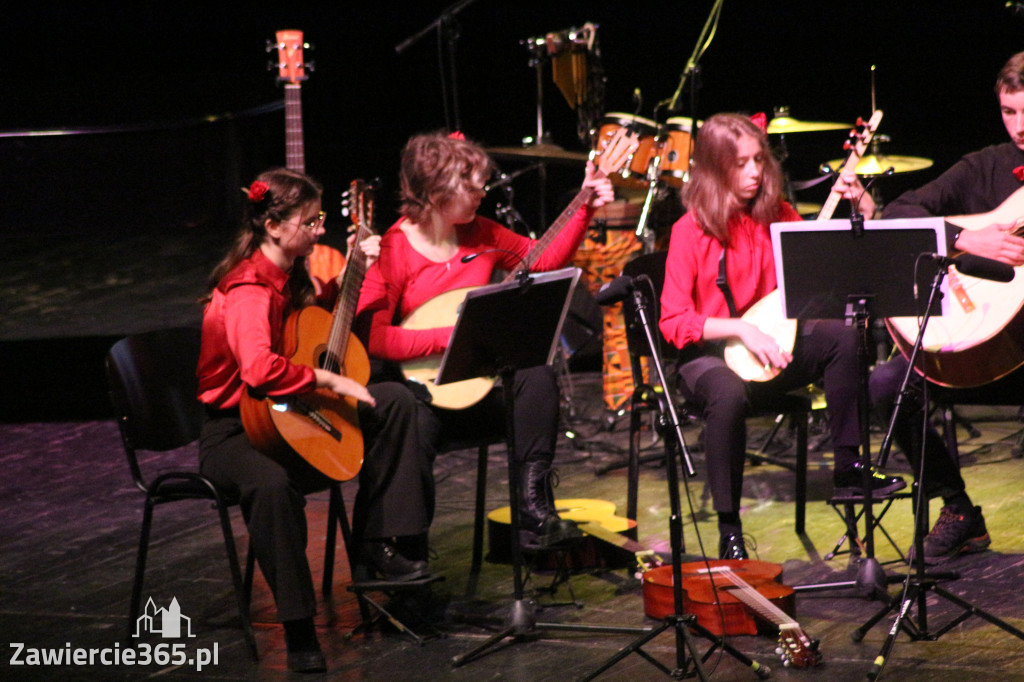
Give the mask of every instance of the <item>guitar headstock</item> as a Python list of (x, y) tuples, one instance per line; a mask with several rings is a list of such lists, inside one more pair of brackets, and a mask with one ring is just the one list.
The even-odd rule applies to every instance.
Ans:
[(849, 137), (844, 144), (844, 150), (849, 151), (855, 163), (862, 157), (879, 125), (883, 115), (882, 110), (876, 110), (867, 122), (858, 117), (857, 124), (850, 132)]
[(607, 176), (619, 171), (627, 162), (640, 145), (639, 132), (628, 130), (628, 127), (621, 127), (613, 134), (594, 158), (597, 169)]
[(374, 194), (376, 189), (375, 183), (369, 183), (361, 179), (351, 181), (349, 190), (342, 194), (342, 213), (351, 219), (357, 231), (357, 242), (373, 233)]
[(307, 79), (306, 70), (313, 70), (313, 63), (305, 64), (304, 59), (304, 49), (310, 48), (309, 44), (303, 41), (303, 32), (299, 30), (280, 30), (275, 33), (276, 43), (268, 45), (267, 49), (270, 51), (276, 48), (278, 55), (278, 81), (293, 84), (298, 84)]
[(776, 653), (781, 657), (784, 666), (801, 667), (813, 667), (821, 663), (822, 655), (818, 648), (818, 642), (810, 639), (799, 626), (780, 627), (778, 646)]

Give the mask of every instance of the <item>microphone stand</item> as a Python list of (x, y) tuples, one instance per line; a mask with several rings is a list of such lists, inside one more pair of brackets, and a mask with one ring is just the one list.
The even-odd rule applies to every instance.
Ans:
[[(436, 19), (422, 29), (399, 44), (395, 48), (396, 53), (400, 54), (417, 42), (432, 30), (437, 29), (439, 47), (438, 60), (446, 127), (450, 130), (461, 130), (461, 121), (458, 100), (458, 92), (455, 59), (455, 50), (459, 36), (459, 27), (456, 19), (456, 15), (477, 0), (458, 0), (444, 9)], [(449, 78), (451, 82), (451, 101), (449, 104), (448, 82), (446, 78), (444, 59), (446, 54), (441, 45), (442, 42), (447, 49)], [(452, 112), (448, 111), (451, 104)]]
[[(920, 459), (914, 498), (914, 547), (913, 570), (907, 574), (901, 596), (891, 599), (889, 604), (875, 614), (850, 636), (858, 643), (871, 628), (888, 613), (895, 611), (897, 615), (867, 676), (872, 681), (879, 677), (892, 651), (898, 633), (903, 630), (915, 641), (923, 640), (934, 641), (972, 615), (976, 615), (1024, 641), (1024, 632), (939, 586), (938, 581), (960, 579), (957, 570), (928, 574), (925, 568), (923, 540), (927, 530), (927, 498), (922, 493), (924, 486), (925, 439), (922, 438)], [(916, 339), (908, 359), (908, 366), (902, 381), (879, 456), (880, 465), (884, 465), (889, 454), (899, 412), (905, 396), (909, 394), (909, 385), (933, 306), (939, 300), (942, 281), (946, 275), (948, 266), (940, 262), (933, 279), (927, 305), (923, 314)], [(929, 631), (927, 623), (927, 595), (929, 591), (962, 608), (963, 612), (943, 627), (934, 632)], [(916, 601), (918, 621), (910, 621), (909, 612)], [(925, 376), (923, 404), (927, 406), (927, 380)]]
[[(663, 623), (652, 629), (646, 629), (639, 638), (600, 664), (598, 668), (581, 678), (579, 682), (588, 682), (633, 653), (637, 653), (675, 680), (694, 676), (703, 681), (710, 679), (702, 664), (716, 648), (720, 648), (753, 671), (760, 680), (770, 677), (771, 669), (754, 661), (699, 623), (695, 615), (684, 613), (682, 582), (682, 570), (683, 538), (679, 472), (676, 454), (680, 454), (686, 478), (694, 477), (695, 472), (664, 373), (658, 342), (649, 315), (647, 297), (638, 287), (632, 286), (630, 296), (650, 352), (650, 363), (663, 390), (659, 397), (653, 390), (649, 392), (660, 413), (658, 423), (663, 437), (670, 506), (669, 526), (672, 561), (672, 583), (674, 612), (665, 617)], [(675, 632), (675, 668), (669, 668), (648, 654), (642, 647), (669, 628)], [(696, 633), (713, 644), (703, 659), (699, 656), (693, 638)], [(644, 281), (654, 288), (648, 276), (638, 276), (635, 281)]]

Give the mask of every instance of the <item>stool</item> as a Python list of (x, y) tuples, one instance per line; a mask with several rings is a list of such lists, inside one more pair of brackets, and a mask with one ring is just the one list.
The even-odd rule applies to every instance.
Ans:
[[(865, 498), (861, 495), (842, 497), (834, 497), (827, 501), (846, 525), (846, 532), (840, 537), (832, 551), (825, 555), (825, 560), (830, 560), (841, 554), (848, 553), (854, 556), (860, 555), (858, 524), (864, 513), (863, 503)], [(888, 496), (872, 498), (871, 503), (882, 505), (881, 509), (872, 516), (872, 530), (880, 530), (890, 544), (896, 551), (900, 558), (886, 563), (908, 562), (906, 556), (881, 523), (882, 519), (895, 501), (899, 499), (913, 499), (913, 492), (897, 492)], [(852, 537), (849, 549), (841, 549), (843, 544)], [(855, 511), (855, 505), (860, 505), (860, 509)], [(843, 512), (838, 508), (843, 506)]]
[[(443, 576), (431, 576), (423, 579), (402, 582), (379, 580), (370, 580), (354, 582), (347, 587), (348, 591), (356, 594), (362, 619), (362, 624), (353, 631), (367, 634), (384, 619), (400, 632), (409, 636), (421, 647), (427, 639), (434, 637), (442, 637), (443, 633), (429, 623), (424, 623), (429, 631), (427, 635), (421, 635), (403, 622), (394, 612), (398, 611), (415, 597), (426, 592), (431, 584), (444, 580)], [(383, 599), (379, 601), (369, 596), (369, 593), (380, 593), (388, 599), (386, 607)]]

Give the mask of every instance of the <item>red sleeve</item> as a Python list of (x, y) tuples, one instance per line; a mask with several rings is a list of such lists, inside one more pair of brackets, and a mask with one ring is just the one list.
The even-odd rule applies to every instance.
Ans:
[(661, 309), (659, 326), (666, 339), (679, 349), (689, 344), (699, 342), (703, 337), (703, 328), (708, 315), (698, 311), (696, 303), (697, 294), (696, 287), (700, 267), (694, 238), (699, 230), (691, 213), (687, 213), (673, 226), (666, 264), (665, 282), (661, 298)]
[[(588, 204), (584, 204), (575, 213), (571, 215), (532, 265), (530, 271), (547, 271), (565, 267), (575, 254), (585, 235), (593, 215), (593, 210)], [(498, 248), (514, 252), (524, 257), (529, 250), (535, 247), (538, 240), (528, 240), (509, 229), (494, 229), (494, 235)], [(519, 266), (519, 262), (508, 257), (498, 262), (503, 269), (512, 270)], [(550, 229), (558, 229), (555, 224)]]
[(386, 237), (382, 240), (380, 258), (368, 269), (364, 281), (357, 310), (359, 331), (367, 344), (367, 351), (372, 356), (391, 361), (401, 361), (433, 355), (443, 352), (451, 333), (451, 326), (420, 330), (408, 330), (394, 324), (399, 307), (401, 295), (407, 285), (408, 270), (401, 240)]
[(257, 391), (270, 395), (285, 395), (306, 392), (315, 388), (315, 375), (312, 368), (290, 363), (288, 359), (274, 352), (270, 326), (267, 312), (271, 309), (270, 300), (271, 292), (267, 287), (256, 285), (243, 285), (233, 287), (226, 293), (224, 305), (224, 320), (227, 343), (237, 361), (242, 381)]

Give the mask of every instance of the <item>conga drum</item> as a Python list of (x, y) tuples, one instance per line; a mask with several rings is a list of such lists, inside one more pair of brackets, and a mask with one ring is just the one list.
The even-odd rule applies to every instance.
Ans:
[[(590, 228), (573, 261), (585, 273), (591, 293), (596, 293), (601, 286), (619, 276), (624, 266), (643, 245), (634, 233), (641, 212), (642, 204), (616, 200), (597, 209)], [(602, 368), (604, 400), (608, 410), (616, 410), (629, 399), (634, 387), (621, 302), (614, 305), (603, 307), (603, 341)]]
[(593, 135), (592, 144), (595, 152), (602, 152), (610, 140), (620, 129), (626, 128), (636, 133), (640, 140), (639, 145), (619, 172), (613, 173), (609, 177), (613, 185), (631, 188), (645, 188), (648, 164), (654, 153), (655, 137), (657, 130), (657, 125), (655, 121), (631, 114), (610, 112), (599, 120), (597, 129)]

